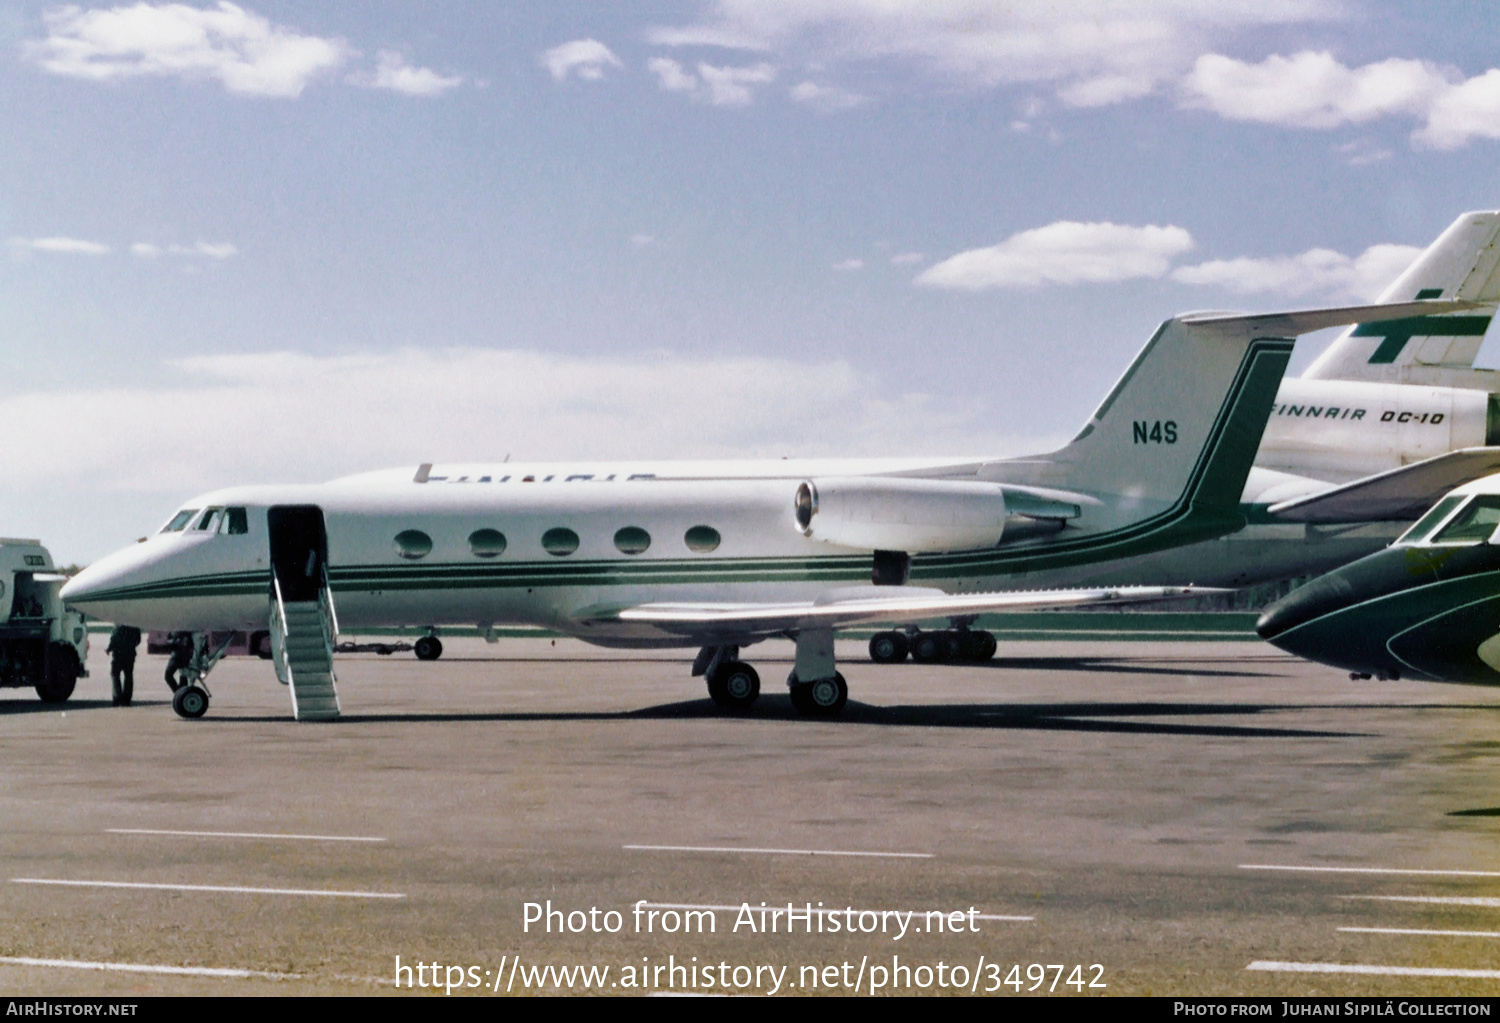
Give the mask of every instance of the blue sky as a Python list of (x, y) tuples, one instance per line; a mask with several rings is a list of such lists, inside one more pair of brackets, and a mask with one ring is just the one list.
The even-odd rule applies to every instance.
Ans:
[(653, 4), (305, 3), (62, 5), (11, 1), (0, 12), (0, 341), (9, 371), (0, 380), (1, 533), (42, 536), (64, 560), (89, 560), (153, 527), (192, 492), (227, 483), (316, 480), (381, 466), (444, 459), (1026, 453), (1070, 434), (1160, 320), (1184, 309), (1307, 306), (1370, 297), (1462, 210), (1496, 207), (1500, 96), (1494, 4), (1399, 5), (1311, 0), (1033, 5), (833, 0)]

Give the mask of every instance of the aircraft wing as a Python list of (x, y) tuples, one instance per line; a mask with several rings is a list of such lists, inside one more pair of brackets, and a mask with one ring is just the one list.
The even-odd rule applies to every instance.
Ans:
[(775, 603), (648, 603), (610, 610), (594, 609), (578, 616), (582, 624), (614, 622), (654, 626), (668, 632), (690, 635), (706, 632), (767, 636), (807, 629), (906, 624), (923, 619), (963, 616), (994, 612), (1111, 606), (1176, 599), (1222, 592), (1200, 587), (1152, 587), (1144, 586), (952, 594), (940, 590), (905, 586), (884, 588), (897, 591), (889, 594), (875, 593), (876, 587), (858, 587), (842, 593), (836, 591), (812, 601)]
[(1500, 447), (1475, 447), (1456, 450), (1416, 463), (1370, 476), (1315, 494), (1272, 504), (1266, 510), (1268, 515), (1279, 521), (1323, 524), (1405, 520), (1415, 520), (1440, 497), (1459, 485), (1500, 472)]

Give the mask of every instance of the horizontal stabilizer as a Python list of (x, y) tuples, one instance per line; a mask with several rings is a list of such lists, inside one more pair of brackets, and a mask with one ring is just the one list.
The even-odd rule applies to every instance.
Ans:
[(1467, 300), (1424, 300), (1405, 302), (1317, 309), (1261, 314), (1226, 314), (1218, 313), (1190, 314), (1179, 318), (1183, 323), (1201, 327), (1217, 327), (1237, 331), (1246, 330), (1251, 336), (1291, 337), (1340, 325), (1371, 323), (1458, 312), (1487, 307), (1486, 303)]
[(1477, 447), (1457, 450), (1426, 460), (1363, 478), (1323, 492), (1274, 504), (1267, 508), (1267, 514), (1277, 521), (1327, 524), (1408, 520), (1416, 519), (1443, 495), (1457, 486), (1500, 471), (1500, 447)]
[(917, 620), (998, 612), (1105, 606), (1178, 599), (1220, 592), (1203, 588), (1134, 586), (1130, 587), (999, 592), (983, 594), (948, 594), (936, 589), (909, 587), (861, 587), (835, 591), (818, 600), (781, 603), (652, 603), (608, 611), (585, 611), (578, 615), (579, 622), (625, 622), (655, 626), (666, 632), (696, 635), (708, 631), (745, 636), (769, 636), (806, 629), (907, 624)]

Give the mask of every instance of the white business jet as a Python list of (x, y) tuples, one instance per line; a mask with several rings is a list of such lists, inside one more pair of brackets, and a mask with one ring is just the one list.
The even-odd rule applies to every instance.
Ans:
[[(1188, 314), (1163, 323), (1072, 442), (1047, 455), (976, 462), (814, 461), (682, 463), (426, 465), (353, 476), (319, 485), (244, 487), (216, 491), (187, 502), (155, 536), (103, 559), (77, 575), (62, 592), (69, 604), (96, 617), (198, 636), (173, 707), (186, 718), (203, 715), (210, 697), (202, 681), (222, 652), (209, 638), (215, 631), (268, 629), (277, 676), (289, 685), (296, 719), (328, 719), (340, 713), (331, 664), (337, 634), (375, 627), (523, 624), (543, 626), (607, 647), (700, 647), (694, 667), (719, 705), (743, 710), (760, 693), (757, 672), (739, 659), (741, 648), (773, 636), (795, 640), (795, 666), (788, 680), (792, 703), (807, 716), (838, 715), (849, 691), (835, 664), (833, 636), (838, 629), (947, 617), (960, 627), (981, 613), (1155, 599), (1180, 590), (1137, 587), (996, 593), (1005, 576), (1142, 554), (1232, 532), (1244, 524), (1239, 502), (1296, 335), (1330, 326), (1467, 310), (1471, 301), (1427, 301), (1258, 315)], [(981, 633), (964, 641), (994, 651)]]

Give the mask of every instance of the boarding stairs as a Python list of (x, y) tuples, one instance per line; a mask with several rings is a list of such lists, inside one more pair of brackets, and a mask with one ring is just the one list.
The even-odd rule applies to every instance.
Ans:
[(325, 574), (316, 601), (283, 601), (280, 583), (273, 577), (273, 602), (270, 625), (273, 657), (278, 679), (290, 688), (294, 718), (300, 721), (325, 721), (339, 718), (340, 710), (333, 667), (333, 654), (337, 641), (337, 619)]

